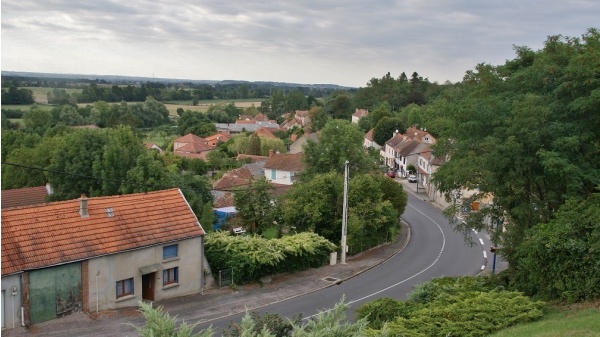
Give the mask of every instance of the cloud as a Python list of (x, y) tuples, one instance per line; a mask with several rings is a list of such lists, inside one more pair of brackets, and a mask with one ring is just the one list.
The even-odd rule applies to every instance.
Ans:
[(446, 1), (418, 0), (366, 2), (354, 0), (265, 2), (251, 1), (134, 0), (123, 2), (106, 0), (84, 1), (50, 0), (2, 0), (2, 70), (53, 72), (81, 72), (98, 74), (147, 75), (158, 70), (161, 77), (181, 77), (191, 79), (224, 79), (266, 80), (309, 83), (333, 83), (356, 86), (364, 85), (371, 77), (380, 77), (389, 71), (395, 76), (416, 71), (422, 76), (438, 81), (459, 81), (466, 70), (481, 62), (500, 64), (514, 56), (512, 45), (525, 45), (538, 50), (549, 35), (579, 36), (595, 24), (600, 14), (600, 3), (593, 1), (525, 1), (507, 0), (500, 2), (466, 0)]

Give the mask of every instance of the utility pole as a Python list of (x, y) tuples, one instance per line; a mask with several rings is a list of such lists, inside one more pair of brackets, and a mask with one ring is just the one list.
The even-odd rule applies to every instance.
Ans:
[(343, 202), (343, 214), (342, 225), (341, 248), (341, 264), (346, 264), (346, 247), (347, 225), (347, 219), (348, 197), (348, 190), (349, 168), (349, 162), (350, 161), (346, 160), (345, 165), (344, 189)]

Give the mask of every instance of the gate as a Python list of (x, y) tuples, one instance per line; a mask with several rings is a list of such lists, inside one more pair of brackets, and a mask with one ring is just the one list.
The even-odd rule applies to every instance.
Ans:
[(233, 284), (233, 269), (229, 268), (231, 269), (220, 270), (218, 274), (218, 285), (219, 287), (228, 286), (232, 284)]

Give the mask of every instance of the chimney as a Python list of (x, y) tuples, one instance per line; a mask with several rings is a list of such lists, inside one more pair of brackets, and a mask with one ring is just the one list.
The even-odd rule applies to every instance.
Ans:
[(269, 157), (272, 157), (274, 153), (274, 152), (271, 148), (269, 151)]
[(88, 206), (87, 202), (88, 200), (85, 194), (82, 193), (80, 199), (79, 197), (80, 203), (80, 208), (79, 212), (80, 216), (84, 218), (89, 216), (88, 210)]

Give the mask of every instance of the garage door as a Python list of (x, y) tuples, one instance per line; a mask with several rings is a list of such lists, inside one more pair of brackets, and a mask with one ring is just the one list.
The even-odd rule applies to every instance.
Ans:
[(33, 271), (29, 273), (30, 306), (29, 307), (31, 324), (34, 324), (54, 319), (81, 310), (82, 299), (81, 292), (81, 263), (74, 263), (65, 265)]

